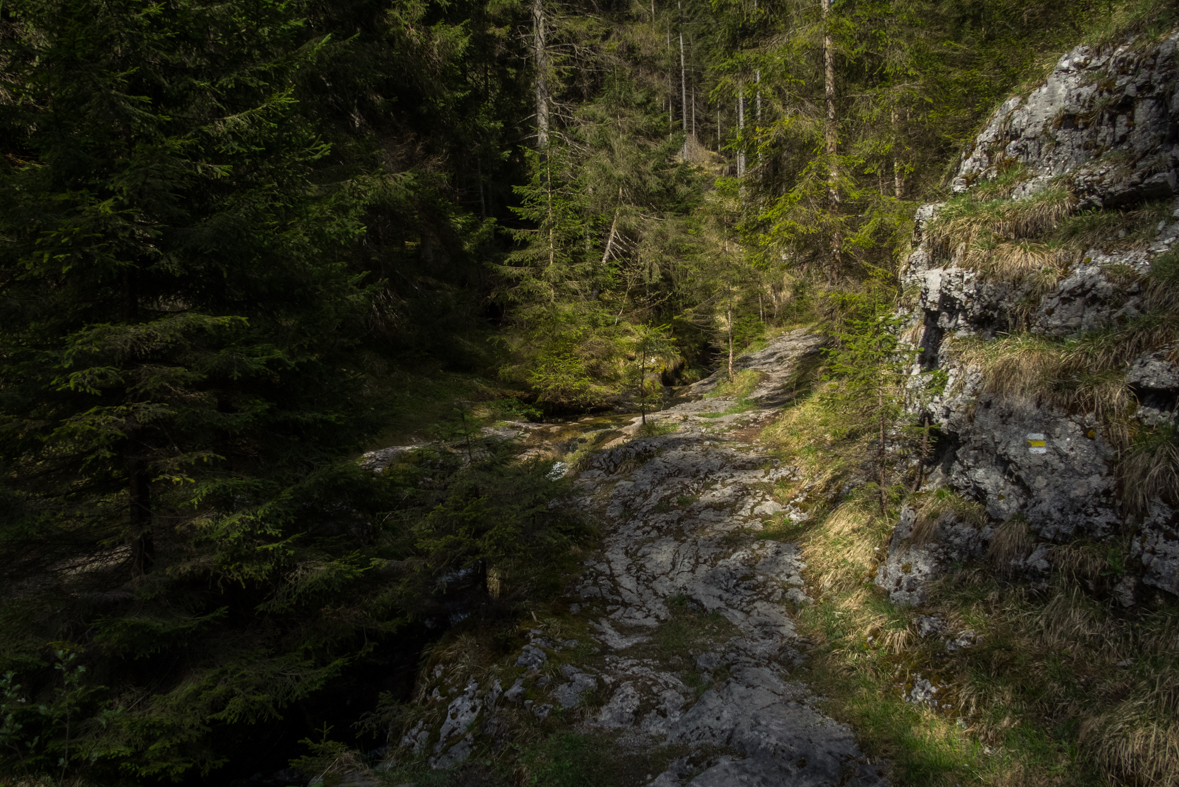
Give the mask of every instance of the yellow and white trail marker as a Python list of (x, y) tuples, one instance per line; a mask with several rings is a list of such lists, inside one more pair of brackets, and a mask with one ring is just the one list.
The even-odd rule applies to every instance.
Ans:
[(1026, 438), (1029, 451), (1032, 454), (1046, 454), (1047, 450), (1045, 434), (1039, 433), (1029, 433)]

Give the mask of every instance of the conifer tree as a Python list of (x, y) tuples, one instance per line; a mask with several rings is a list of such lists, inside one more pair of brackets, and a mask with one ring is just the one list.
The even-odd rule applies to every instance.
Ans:
[[(149, 6), (128, 0), (42, 0), (4, 4), (2, 156), (0, 160), (0, 455), (0, 552), (13, 581), (0, 611), (2, 669), (37, 669), (45, 640), (63, 641), (71, 654), (101, 642), (102, 673), (71, 690), (71, 722), (29, 710), (30, 734), (5, 750), (1, 767), (37, 768), (58, 757), (61, 769), (154, 778), (213, 768), (226, 757), (206, 743), (214, 728), (276, 719), (284, 706), (319, 689), (352, 658), (346, 643), (357, 630), (323, 615), (325, 597), (346, 607), (364, 585), (373, 558), (355, 546), (380, 493), (358, 468), (344, 462), (372, 427), (359, 356), (372, 299), (349, 262), (364, 206), (365, 181), (347, 178), (295, 96), (307, 70), (324, 61), (331, 44), (307, 31), (296, 3), (263, 0), (246, 7), (196, 0)], [(376, 601), (353, 620), (373, 632), (396, 625), (388, 606)], [(51, 597), (59, 618), (49, 622), (34, 611)], [(219, 628), (229, 617), (245, 627), (232, 636)]]

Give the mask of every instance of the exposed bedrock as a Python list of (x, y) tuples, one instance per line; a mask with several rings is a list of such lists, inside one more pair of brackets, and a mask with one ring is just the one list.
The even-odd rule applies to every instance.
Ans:
[[(1179, 588), (1179, 521), (1163, 496), (1135, 504), (1131, 489), (1142, 483), (1141, 473), (1127, 472), (1126, 457), (1154, 430), (1171, 428), (1179, 395), (1179, 346), (1151, 326), (1165, 324), (1175, 309), (1159, 276), (1179, 250), (1179, 32), (1159, 42), (1135, 41), (1103, 49), (1080, 47), (1063, 56), (1041, 87), (1003, 103), (963, 157), (953, 181), (951, 201), (923, 206), (916, 215), (914, 249), (901, 275), (908, 300), (901, 313), (910, 320), (906, 335), (920, 351), (912, 377), (935, 369), (944, 373), (945, 391), (921, 406), (941, 432), (939, 465), (926, 486), (947, 485), (962, 496), (983, 503), (994, 525), (1025, 520), (1033, 540), (1016, 562), (1030, 570), (1051, 569), (1053, 551), (1047, 547), (1084, 538), (1129, 546), (1134, 575), (1119, 587), (1122, 603), (1135, 603), (1134, 585), (1175, 593)], [(898, 600), (918, 603), (929, 580), (944, 571), (953, 549), (924, 545), (916, 558), (902, 536), (877, 580)], [(1085, 356), (1105, 336), (1109, 357)], [(899, 565), (920, 566), (919, 576), (896, 576)], [(1024, 252), (1023, 268), (1012, 267), (1013, 254)], [(1010, 356), (1007, 363), (993, 363), (1002, 352)], [(979, 533), (984, 548), (991, 535)]]

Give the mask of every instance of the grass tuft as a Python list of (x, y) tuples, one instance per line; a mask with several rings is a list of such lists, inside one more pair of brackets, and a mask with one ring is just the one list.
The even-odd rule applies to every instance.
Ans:
[(1152, 500), (1160, 498), (1172, 506), (1179, 505), (1179, 432), (1173, 420), (1145, 432), (1123, 455), (1118, 464), (1117, 473), (1122, 489), (1122, 498), (1128, 509), (1139, 516), (1148, 512)]
[(914, 507), (916, 516), (910, 541), (913, 546), (921, 547), (933, 538), (940, 523), (946, 515), (950, 515), (980, 530), (988, 524), (988, 518), (985, 507), (981, 503), (963, 498), (945, 486), (932, 492), (911, 496), (909, 502)]
[(1026, 556), (1030, 553), (1033, 542), (1026, 518), (1018, 514), (1003, 522), (995, 531), (988, 546), (987, 558), (1000, 570), (1009, 570), (1012, 562)]
[(1050, 187), (1025, 200), (1013, 201), (984, 192), (970, 192), (948, 202), (929, 225), (928, 232), (932, 248), (941, 255), (959, 255), (964, 266), (978, 270), (986, 279), (1016, 281), (1045, 268), (1063, 270), (1067, 265), (1067, 256), (1060, 247), (1036, 241), (1055, 230), (1060, 222), (1072, 213), (1077, 203), (1075, 196), (1064, 186)]
[(1061, 341), (1028, 334), (1014, 334), (989, 342), (961, 342), (955, 344), (955, 352), (963, 364), (978, 367), (984, 375), (983, 392), (1003, 398), (1045, 403), (1071, 413), (1092, 414), (1103, 424), (1105, 440), (1117, 450), (1128, 445), (1131, 432), (1130, 418), (1138, 402), (1125, 379), (1125, 359), (1134, 357), (1167, 337), (1166, 329), (1157, 328), (1149, 315), (1124, 326), (1106, 331), (1094, 332), (1073, 340)]

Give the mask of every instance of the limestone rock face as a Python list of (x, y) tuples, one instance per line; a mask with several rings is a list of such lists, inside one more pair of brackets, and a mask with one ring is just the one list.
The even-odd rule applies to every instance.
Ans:
[[(1017, 199), (1034, 193), (1055, 176), (1070, 175), (1083, 206), (1112, 208), (1175, 195), (1179, 173), (1179, 141), (1174, 132), (1175, 117), (1179, 117), (1179, 94), (1176, 89), (1178, 35), (1173, 35), (1155, 47), (1128, 42), (1108, 52), (1080, 46), (1063, 57), (1043, 84), (1026, 97), (1015, 96), (1002, 105), (962, 161), (952, 186), (957, 193), (967, 190), (977, 181), (991, 178), (1015, 161), (1029, 166), (1036, 175), (1013, 194)], [(1118, 158), (1105, 155), (1114, 149), (1123, 152)]]
[[(1137, 41), (1106, 49), (1077, 48), (1062, 58), (1041, 87), (1003, 103), (962, 159), (951, 188), (965, 200), (973, 190), (1018, 172), (1004, 193), (1014, 205), (1050, 189), (1068, 191), (1073, 216), (1088, 211), (1104, 222), (1108, 238), (1085, 237), (1090, 247), (1066, 254), (1052, 275), (994, 275), (972, 262), (964, 244), (935, 240), (931, 231), (946, 203), (924, 205), (916, 214), (914, 248), (901, 277), (913, 301), (901, 312), (911, 319), (908, 335), (920, 352), (912, 372), (941, 371), (946, 388), (924, 408), (941, 432), (939, 466), (930, 484), (947, 484), (962, 496), (982, 502), (994, 523), (1023, 517), (1035, 540), (1060, 543), (1079, 537), (1107, 539), (1131, 530), (1137, 533), (1133, 549), (1145, 584), (1172, 593), (1179, 592), (1179, 527), (1175, 513), (1157, 500), (1148, 517), (1127, 509), (1116, 467), (1125, 434), (1112, 432), (1095, 401), (1068, 407), (990, 376), (960, 350), (1013, 334), (1060, 342), (1117, 329), (1139, 319), (1149, 307), (1147, 281), (1155, 262), (1179, 249), (1179, 38), (1179, 31), (1158, 43)], [(1158, 347), (1119, 359), (1134, 416), (1145, 429), (1173, 423), (1179, 392), (1179, 355), (1174, 347)], [(888, 557), (876, 579), (898, 600), (920, 604), (928, 578), (936, 575), (954, 550), (941, 540), (915, 548), (908, 544), (910, 524), (903, 516)], [(1130, 243), (1119, 211), (1142, 211), (1149, 205), (1151, 221)], [(1037, 555), (1022, 555), (1021, 565), (1050, 567), (1052, 550), (1046, 548)], [(1058, 389), (1084, 384), (1061, 378)], [(1119, 599), (1132, 598), (1132, 592), (1119, 585)]]

